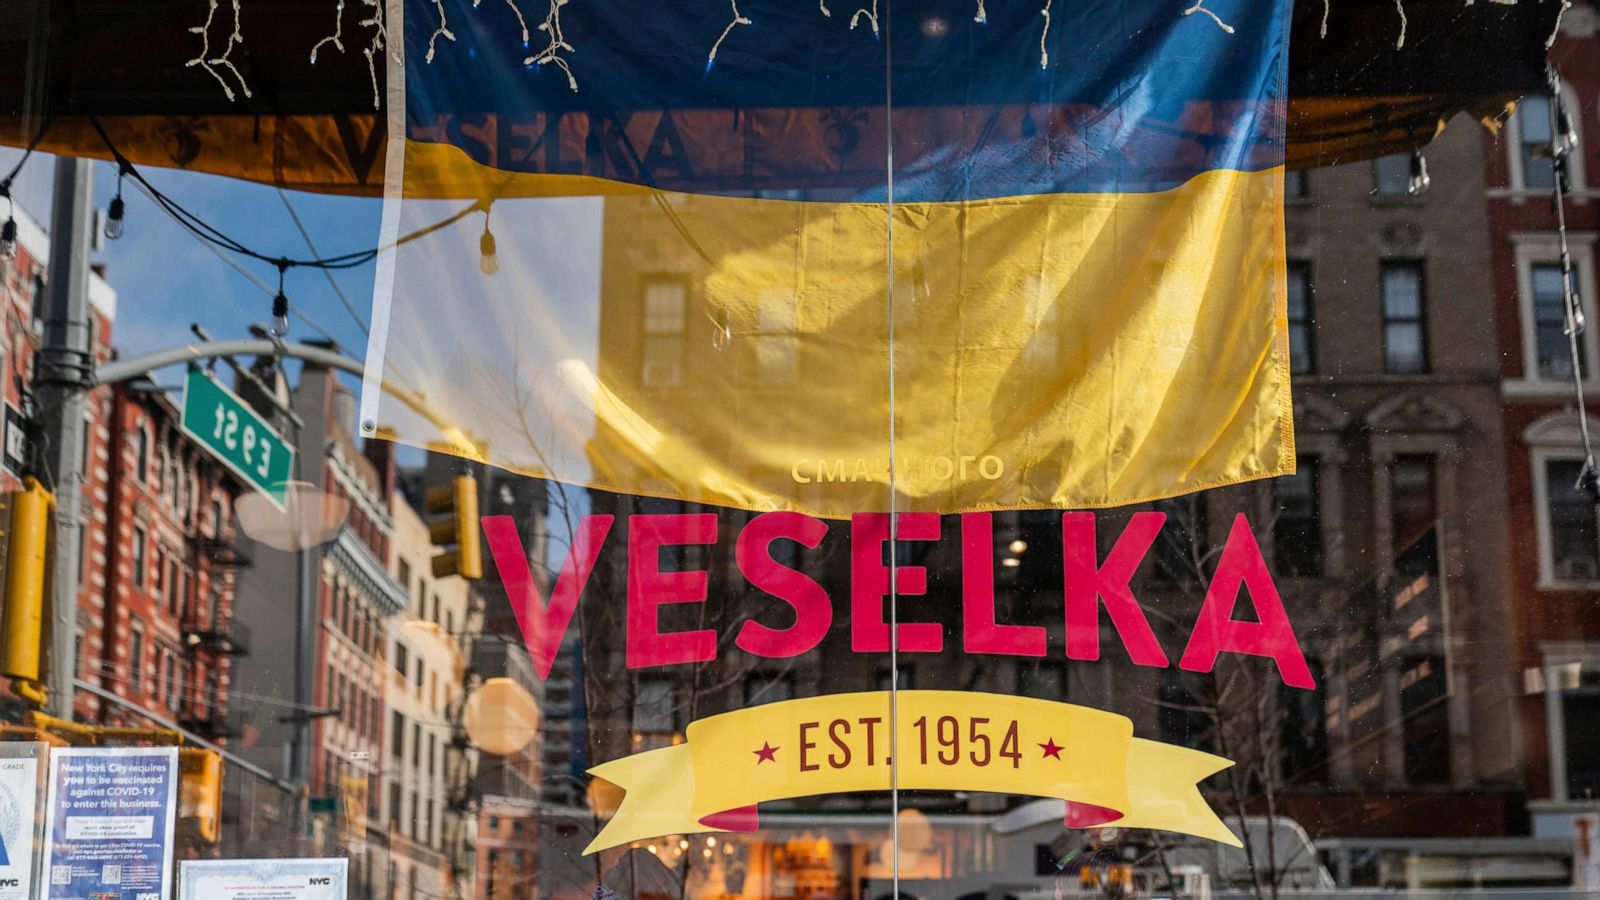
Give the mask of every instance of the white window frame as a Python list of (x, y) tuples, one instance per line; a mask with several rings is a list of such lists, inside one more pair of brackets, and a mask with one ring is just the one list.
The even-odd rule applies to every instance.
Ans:
[[(1569, 155), (1567, 168), (1572, 192), (1583, 191), (1586, 186), (1582, 149), (1584, 139), (1582, 126), (1583, 110), (1576, 93), (1568, 82), (1561, 81), (1561, 91), (1564, 104), (1571, 116), (1572, 125), (1577, 133), (1579, 151)], [(1544, 195), (1550, 193), (1548, 188), (1530, 188), (1526, 186), (1521, 156), (1520, 112), (1514, 111), (1507, 119), (1506, 146), (1510, 190), (1517, 193)]]
[[(1588, 580), (1565, 580), (1557, 578), (1554, 571), (1551, 523), (1549, 513), (1549, 493), (1547, 463), (1559, 461), (1583, 461), (1583, 451), (1578, 436), (1578, 423), (1572, 412), (1560, 412), (1544, 417), (1528, 427), (1522, 434), (1524, 442), (1529, 445), (1534, 502), (1535, 530), (1538, 553), (1538, 577), (1535, 588), (1542, 591), (1589, 591), (1600, 589), (1600, 578)], [(1600, 422), (1590, 416), (1589, 425), (1591, 430), (1600, 429)]]
[[(1533, 265), (1560, 262), (1559, 238), (1554, 234), (1512, 234), (1514, 250), (1523, 364), (1522, 379), (1506, 384), (1506, 394), (1545, 393), (1553, 387), (1565, 394), (1571, 390), (1569, 380), (1542, 378), (1538, 370), (1532, 272)], [(1596, 322), (1594, 256), (1595, 232), (1568, 233), (1569, 252), (1574, 266), (1581, 308), (1588, 322)], [(1592, 327), (1582, 332), (1588, 367), (1584, 384), (1600, 390), (1600, 338)]]

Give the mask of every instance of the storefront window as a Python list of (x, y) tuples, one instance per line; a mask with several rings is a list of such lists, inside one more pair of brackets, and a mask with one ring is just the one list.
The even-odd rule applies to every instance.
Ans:
[(1560, 897), (1600, 891), (1600, 387), (1592, 381), (1596, 197), (1587, 182), (1600, 88), (1594, 5), (1415, 0), (1369, 8), (1256, 0), (857, 3), (373, 0), (355, 4), (245, 1), (146, 17), (43, 3), (19, 10), (0, 87), (0, 748), (0, 900), (1043, 900), (1047, 898)]

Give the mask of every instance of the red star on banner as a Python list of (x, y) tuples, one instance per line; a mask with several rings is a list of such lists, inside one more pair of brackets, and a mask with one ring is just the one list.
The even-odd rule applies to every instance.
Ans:
[(750, 752), (758, 756), (757, 765), (767, 761), (771, 761), (775, 762), (775, 752), (781, 748), (771, 746), (769, 742), (764, 741), (762, 748)]
[(1055, 744), (1053, 737), (1047, 739), (1047, 742), (1038, 744), (1041, 748), (1043, 757), (1048, 757), (1060, 760), (1060, 753), (1064, 748)]

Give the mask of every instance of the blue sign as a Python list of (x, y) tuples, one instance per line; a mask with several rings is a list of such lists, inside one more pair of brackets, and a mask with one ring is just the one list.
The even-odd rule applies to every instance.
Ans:
[(174, 830), (178, 782), (178, 749), (170, 748), (66, 748), (51, 752), (45, 856), (42, 874), (44, 900), (171, 900)]

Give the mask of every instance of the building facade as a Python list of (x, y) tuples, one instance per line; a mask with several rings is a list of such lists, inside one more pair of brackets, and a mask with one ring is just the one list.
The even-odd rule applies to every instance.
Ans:
[(385, 628), (387, 666), (381, 676), (386, 710), (383, 767), (382, 817), (390, 831), (390, 857), (395, 867), (395, 897), (407, 899), (452, 896), (460, 883), (471, 884), (475, 821), (464, 813), (464, 777), (475, 765), (476, 752), (457, 741), (459, 711), (463, 707), (467, 661), (461, 641), (471, 630), (468, 583), (459, 578), (432, 578), (430, 559), (435, 553), (426, 521), (416, 511), (422, 500), (397, 491), (390, 504), (395, 523), (390, 560), (390, 576), (407, 591), (407, 607)]
[(1559, 67), (1563, 115), (1557, 115), (1548, 92), (1525, 97), (1497, 140), (1485, 139), (1486, 199), (1491, 225), (1492, 283), (1496, 298), (1506, 468), (1503, 477), (1510, 499), (1508, 525), (1519, 715), (1532, 829), (1536, 835), (1570, 838), (1573, 814), (1594, 811), (1593, 797), (1600, 786), (1600, 747), (1592, 735), (1594, 718), (1600, 711), (1600, 623), (1592, 613), (1600, 591), (1600, 542), (1592, 496), (1578, 484), (1585, 456), (1574, 388), (1574, 363), (1566, 334), (1560, 233), (1552, 197), (1555, 175), (1549, 148), (1567, 122), (1574, 145), (1566, 161), (1569, 188), (1563, 208), (1575, 290), (1590, 326), (1579, 334), (1578, 368), (1587, 392), (1589, 425), (1597, 421), (1596, 392), (1596, 236), (1600, 231), (1595, 174), (1600, 172), (1600, 156), (1592, 142), (1600, 137), (1600, 67), (1596, 9), (1582, 5), (1564, 25), (1549, 57)]

